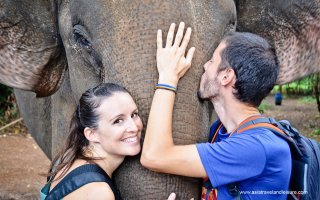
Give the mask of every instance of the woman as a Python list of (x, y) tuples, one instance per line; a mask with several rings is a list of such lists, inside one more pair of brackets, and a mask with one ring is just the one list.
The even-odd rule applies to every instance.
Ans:
[(69, 134), (66, 145), (62, 151), (53, 161), (50, 168), (48, 177), (49, 181), (41, 192), (48, 195), (46, 199), (103, 199), (121, 199), (120, 194), (111, 178), (114, 171), (123, 161), (126, 155), (133, 156), (138, 154), (141, 149), (140, 142), (141, 132), (143, 125), (139, 116), (137, 106), (132, 97), (126, 89), (116, 84), (108, 83), (103, 83), (95, 87), (86, 91), (81, 97), (71, 120)]

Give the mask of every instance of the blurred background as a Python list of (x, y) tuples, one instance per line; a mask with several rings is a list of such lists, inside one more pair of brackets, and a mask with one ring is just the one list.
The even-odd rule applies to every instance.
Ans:
[(49, 159), (45, 155), (28, 132), (28, 131), (24, 124), (22, 119), (19, 114), (19, 110), (13, 93), (13, 89), (0, 84), (0, 200), (24, 200), (39, 199), (39, 189), (43, 186), (46, 181), (46, 177), (42, 175), (48, 171), (50, 163)]

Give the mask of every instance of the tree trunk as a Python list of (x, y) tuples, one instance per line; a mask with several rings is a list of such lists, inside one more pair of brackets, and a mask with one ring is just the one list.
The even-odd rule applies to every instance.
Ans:
[(314, 91), (317, 104), (318, 110), (320, 113), (320, 91), (319, 93), (320, 87), (319, 88), (320, 84), (320, 74), (318, 73), (319, 74), (315, 74), (314, 85)]

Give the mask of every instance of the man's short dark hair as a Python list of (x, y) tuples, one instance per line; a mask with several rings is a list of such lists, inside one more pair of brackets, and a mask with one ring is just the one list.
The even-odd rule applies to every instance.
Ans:
[(228, 35), (222, 40), (226, 42), (226, 46), (221, 53), (221, 63), (219, 67), (219, 72), (230, 67), (233, 69), (236, 75), (236, 81), (234, 87), (236, 91), (234, 93), (235, 97), (242, 102), (258, 107), (263, 99), (264, 99), (273, 88), (277, 78), (278, 72), (278, 61), (274, 49), (266, 40), (259, 36), (251, 33), (245, 33), (235, 32)]

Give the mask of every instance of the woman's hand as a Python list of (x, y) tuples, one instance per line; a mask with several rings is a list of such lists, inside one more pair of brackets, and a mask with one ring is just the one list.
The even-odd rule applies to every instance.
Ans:
[[(176, 198), (176, 194), (175, 193), (171, 193), (169, 197), (168, 196), (168, 200), (175, 200)], [(194, 200), (194, 198), (193, 198), (189, 200)]]
[(168, 198), (168, 200), (175, 200), (176, 198), (176, 194), (175, 193), (171, 193)]
[(157, 40), (157, 67), (159, 74), (159, 83), (164, 84), (169, 84), (172, 86), (176, 87), (180, 78), (183, 76), (190, 67), (193, 56), (195, 49), (194, 47), (190, 48), (188, 52), (186, 58), (185, 55), (186, 49), (190, 39), (191, 33), (191, 29), (189, 26), (184, 36), (183, 34), (185, 25), (184, 22), (181, 22), (178, 29), (175, 39), (174, 43), (173, 43), (175, 24), (171, 24), (168, 32), (166, 44), (165, 48), (162, 47), (162, 31), (158, 29)]

